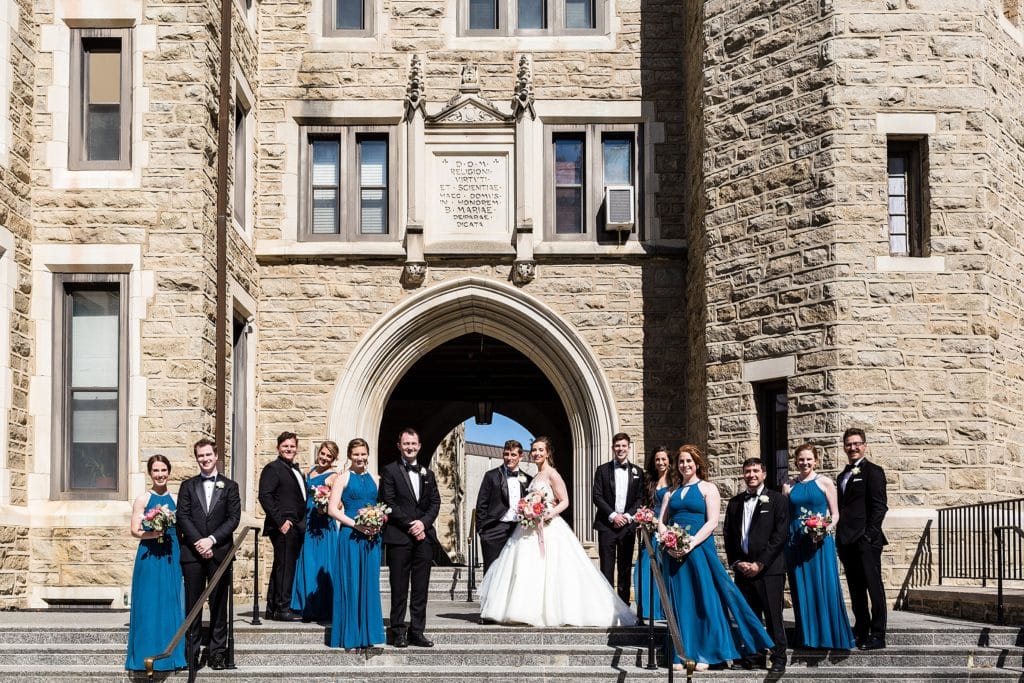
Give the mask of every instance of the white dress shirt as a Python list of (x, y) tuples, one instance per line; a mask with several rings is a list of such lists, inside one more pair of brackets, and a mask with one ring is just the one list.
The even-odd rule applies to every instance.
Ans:
[(518, 469), (512, 473), (515, 475), (510, 477), (506, 475), (505, 468), (502, 468), (502, 474), (505, 478), (508, 493), (509, 507), (505, 514), (502, 517), (500, 521), (505, 522), (512, 522), (518, 520), (517, 507), (518, 503), (521, 497), (521, 490), (520, 483), (518, 479), (519, 474)]
[[(416, 471), (411, 469), (406, 469), (406, 473), (409, 478), (414, 495), (415, 500), (418, 502), (420, 496), (421, 476), (420, 471)], [(412, 465), (418, 464), (414, 462), (408, 464)], [(403, 461), (403, 468), (405, 465), (405, 461)]]
[(855, 460), (849, 463), (850, 469), (848, 470), (840, 477), (839, 484), (840, 493), (845, 493), (845, 489), (850, 479), (854, 476), (853, 469), (859, 467), (863, 457)]
[(615, 502), (613, 514), (609, 515), (609, 521), (614, 522), (614, 519), (617, 515), (625, 513), (629, 482), (630, 468), (628, 462), (625, 467), (620, 467), (617, 462), (613, 462), (614, 478)]
[(298, 469), (293, 467), (292, 472), (295, 476), (299, 484), (300, 489), (303, 495), (303, 499), (306, 500), (307, 498), (307, 489), (306, 485), (305, 480), (302, 474)]
[(762, 484), (755, 493), (755, 497), (748, 499), (744, 501), (743, 515), (741, 527), (741, 537), (740, 541), (742, 552), (749, 553), (748, 543), (749, 537), (749, 530), (752, 522), (754, 511), (758, 501), (758, 497), (763, 493), (764, 485)]

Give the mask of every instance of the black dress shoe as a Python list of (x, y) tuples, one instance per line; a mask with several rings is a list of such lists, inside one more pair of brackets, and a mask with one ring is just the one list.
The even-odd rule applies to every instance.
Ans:
[(421, 634), (410, 634), (408, 638), (408, 643), (415, 646), (428, 648), (434, 646), (434, 642), (428, 639)]
[(786, 660), (778, 660), (772, 662), (769, 669), (769, 673), (784, 673), (786, 669)]
[(863, 642), (864, 643), (858, 647), (862, 650), (873, 650), (884, 649), (886, 646), (885, 639), (878, 637), (872, 637)]
[(409, 645), (409, 641), (405, 634), (396, 634), (393, 638), (392, 645), (397, 648), (407, 648)]
[(752, 670), (755, 668), (753, 663), (747, 660), (738, 660), (731, 663), (730, 669), (735, 670)]
[(225, 670), (227, 667), (226, 658), (223, 653), (217, 653), (212, 655), (209, 661), (210, 668), (214, 670)]
[(277, 611), (274, 617), (274, 620), (288, 622), (302, 621), (303, 618), (301, 614), (295, 612), (290, 609)]

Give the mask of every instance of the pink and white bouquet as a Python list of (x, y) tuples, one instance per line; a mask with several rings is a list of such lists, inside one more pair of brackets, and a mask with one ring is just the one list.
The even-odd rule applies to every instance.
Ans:
[(376, 503), (378, 504), (363, 507), (358, 511), (354, 520), (357, 527), (362, 527), (363, 533), (372, 538), (379, 533), (388, 520), (388, 516), (393, 510), (384, 503)]
[(633, 520), (643, 529), (652, 532), (657, 528), (657, 517), (652, 508), (644, 506), (637, 509), (633, 516)]
[(832, 522), (831, 514), (823, 514), (814, 512), (805, 508), (800, 509), (801, 514), (798, 519), (802, 533), (809, 536), (814, 543), (820, 543), (830, 531), (829, 528)]
[(547, 515), (553, 508), (553, 504), (549, 496), (544, 491), (536, 490), (528, 493), (520, 499), (517, 505), (517, 512), (519, 523), (523, 526), (529, 528), (535, 528), (546, 522)]
[(318, 512), (321, 514), (326, 514), (327, 512), (331, 489), (325, 485), (318, 485), (310, 488), (310, 494)]
[(665, 529), (665, 531), (658, 534), (658, 540), (661, 547), (673, 557), (680, 558), (689, 550), (691, 539), (688, 529), (684, 529), (677, 524), (672, 524)]
[[(176, 513), (166, 505), (159, 505), (149, 509), (144, 514), (143, 512), (141, 525), (144, 531), (153, 531), (162, 532), (176, 525)], [(164, 543), (164, 536), (162, 534), (158, 539), (159, 543)]]

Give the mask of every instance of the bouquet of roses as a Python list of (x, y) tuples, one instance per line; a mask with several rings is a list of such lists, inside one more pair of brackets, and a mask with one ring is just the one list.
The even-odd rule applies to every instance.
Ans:
[(358, 511), (354, 521), (357, 528), (368, 537), (372, 538), (379, 534), (384, 525), (388, 520), (388, 515), (393, 510), (384, 503), (376, 503), (378, 504), (363, 507)]
[(666, 528), (666, 530), (658, 535), (658, 539), (660, 546), (664, 548), (667, 553), (673, 557), (680, 559), (689, 549), (691, 538), (688, 530), (681, 527), (677, 524), (672, 524)]
[(809, 536), (813, 542), (817, 544), (821, 542), (829, 532), (829, 527), (833, 521), (830, 514), (824, 514), (816, 513), (805, 508), (800, 509), (801, 514), (798, 519), (800, 523), (802, 533)]
[(527, 493), (524, 497), (520, 499), (517, 505), (517, 513), (520, 525), (529, 528), (535, 528), (540, 524), (545, 521), (547, 515), (553, 507), (551, 500), (543, 491), (536, 490)]
[[(146, 531), (153, 531), (162, 532), (176, 525), (176, 513), (166, 505), (158, 505), (145, 512), (142, 516), (142, 528)], [(158, 542), (163, 543), (164, 539), (163, 534), (158, 538)]]
[(331, 490), (330, 487), (323, 485), (319, 485), (310, 488), (310, 494), (312, 497), (315, 507), (320, 514), (326, 514)]
[(633, 516), (633, 520), (643, 529), (652, 532), (657, 528), (657, 517), (652, 508), (644, 506), (637, 509)]

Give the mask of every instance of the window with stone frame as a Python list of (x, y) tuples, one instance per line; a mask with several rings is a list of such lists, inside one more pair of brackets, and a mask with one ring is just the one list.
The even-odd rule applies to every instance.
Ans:
[(131, 40), (131, 28), (71, 28), (70, 64), (69, 151), (68, 168), (74, 170), (122, 170), (131, 168), (130, 148), (132, 107)]
[[(642, 189), (640, 185), (641, 174), (642, 126), (638, 124), (581, 124), (577, 125), (553, 125), (545, 127), (545, 240), (581, 240), (612, 243), (621, 243), (642, 224)], [(609, 210), (608, 199), (614, 193), (616, 206)]]
[(890, 256), (925, 257), (930, 255), (929, 233), (927, 215), (927, 187), (926, 183), (927, 163), (927, 138), (889, 138), (887, 145), (887, 207)]
[(600, 35), (606, 32), (607, 0), (459, 0), (459, 25), (460, 35), (472, 36), (553, 35)]
[(241, 99), (236, 99), (234, 113), (234, 132), (233, 201), (233, 217), (237, 226), (244, 232), (249, 229), (250, 201), (249, 182), (250, 160), (249, 145), (250, 109)]
[(302, 143), (300, 157), (301, 178), (300, 215), (300, 239), (309, 241), (322, 240), (363, 241), (396, 239), (395, 218), (397, 211), (397, 195), (392, 180), (396, 171), (397, 153), (393, 139), (394, 126), (308, 126), (302, 129)]
[(128, 359), (126, 335), (128, 306), (127, 274), (57, 273), (55, 277), (53, 401), (54, 428), (52, 494), (55, 499), (123, 499), (127, 495), (126, 452), (127, 377)]
[(323, 35), (345, 37), (372, 36), (374, 32), (374, 4), (372, 0), (324, 0), (324, 22)]

